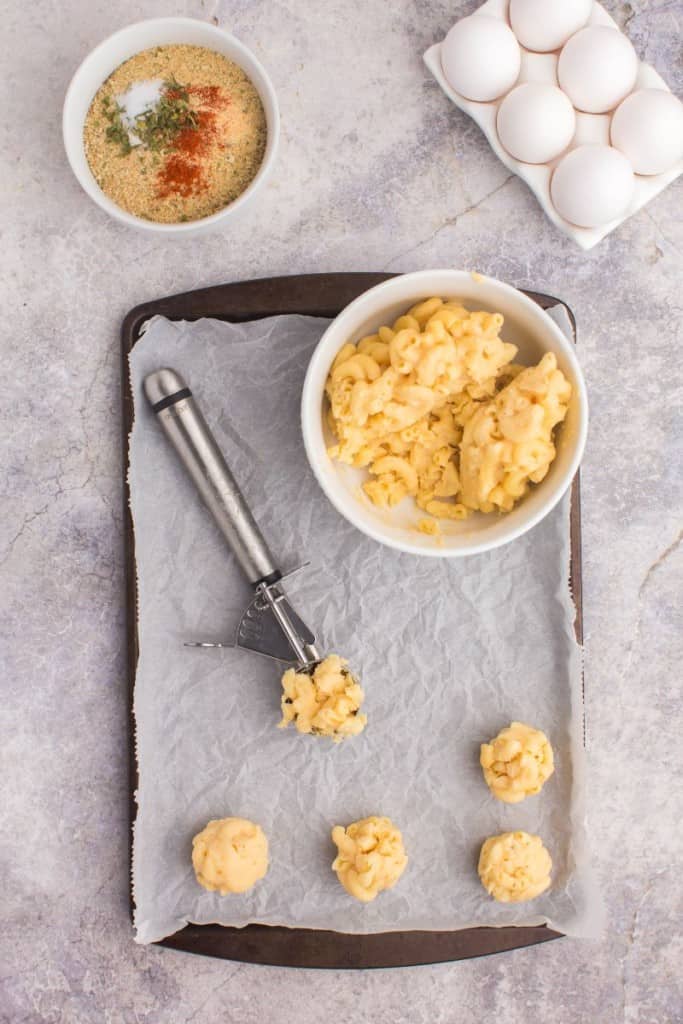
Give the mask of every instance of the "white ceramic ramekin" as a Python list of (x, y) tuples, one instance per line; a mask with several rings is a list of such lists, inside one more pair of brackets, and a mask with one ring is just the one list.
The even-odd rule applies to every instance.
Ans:
[[(254, 197), (272, 170), (279, 141), (279, 111), (275, 91), (265, 69), (253, 54), (235, 37), (215, 26), (195, 19), (180, 17), (166, 17), (144, 21), (123, 28), (103, 41), (87, 56), (74, 75), (67, 91), (63, 111), (63, 136), (66, 153), (73, 171), (84, 190), (99, 206), (117, 220), (132, 227), (159, 235), (181, 237), (213, 230), (234, 219)], [(100, 188), (91, 171), (86, 158), (83, 135), (85, 119), (93, 98), (102, 84), (116, 68), (132, 56), (147, 48), (171, 44), (185, 44), (202, 46), (222, 54), (240, 66), (252, 81), (262, 100), (267, 122), (267, 142), (263, 161), (254, 179), (245, 191), (229, 205), (210, 216), (194, 221), (169, 224), (152, 222), (132, 215), (113, 202)]]
[[(532, 528), (556, 505), (569, 486), (579, 466), (586, 442), (588, 411), (585, 382), (572, 345), (552, 319), (536, 303), (515, 288), (494, 279), (466, 272), (445, 269), (421, 271), (393, 278), (365, 292), (342, 311), (324, 333), (310, 361), (305, 380), (302, 399), (302, 432), (308, 460), (325, 494), (338, 511), (357, 528), (379, 542), (408, 553), (440, 557), (452, 557), (479, 553), (506, 544)], [(333, 441), (325, 420), (324, 386), (332, 361), (345, 342), (355, 342), (384, 324), (389, 324), (412, 305), (430, 296), (459, 300), (469, 308), (501, 312), (505, 319), (501, 337), (519, 346), (517, 361), (532, 365), (546, 352), (554, 352), (559, 366), (572, 384), (572, 397), (566, 419), (556, 431), (557, 455), (545, 479), (528, 493), (509, 514), (485, 516), (477, 513), (461, 522), (441, 522), (442, 536), (437, 538), (419, 533), (416, 525), (423, 515), (410, 498), (390, 510), (377, 509), (360, 488), (368, 473), (331, 461), (326, 449)]]

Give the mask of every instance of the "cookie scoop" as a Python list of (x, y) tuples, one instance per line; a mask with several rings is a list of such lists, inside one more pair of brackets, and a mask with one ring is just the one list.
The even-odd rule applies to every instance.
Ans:
[[(305, 566), (286, 573), (281, 572), (228, 465), (185, 380), (172, 368), (162, 368), (144, 377), (144, 390), (152, 410), (200, 496), (253, 588), (253, 597), (239, 621), (235, 641), (190, 641), (185, 646), (205, 648), (237, 647), (292, 665), (293, 676), (313, 678), (323, 659), (316, 646), (315, 635), (293, 608), (283, 589), (283, 582)], [(355, 687), (350, 702), (357, 702), (354, 708), (337, 699), (334, 714), (331, 706), (317, 723), (320, 727), (299, 730), (341, 737), (361, 731), (366, 717), (354, 715), (362, 699), (362, 690), (354, 679)], [(334, 715), (340, 722), (332, 729)], [(342, 719), (349, 720), (342, 730)]]

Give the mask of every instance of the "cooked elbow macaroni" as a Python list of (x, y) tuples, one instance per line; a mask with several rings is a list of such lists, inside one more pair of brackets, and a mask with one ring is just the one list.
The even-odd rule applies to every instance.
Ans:
[(417, 526), (418, 532), (434, 537), (441, 537), (441, 530), (438, 521), (432, 518), (423, 518), (418, 521)]
[(537, 794), (555, 769), (552, 748), (544, 732), (520, 722), (512, 722), (510, 726), (504, 729), (489, 743), (482, 743), (480, 751), (480, 761), (486, 782), (495, 798), (508, 803), (518, 803), (528, 796)]
[(533, 483), (544, 478), (554, 457), (553, 430), (566, 414), (571, 388), (550, 352), (534, 368), (524, 368), (511, 363), (518, 349), (500, 338), (503, 315), (479, 311), (470, 312), (457, 302), (431, 298), (415, 306), (392, 325), (341, 349), (333, 364), (325, 388), (330, 403), (328, 422), (338, 442), (328, 450), (331, 457), (349, 465), (368, 468), (372, 476), (363, 487), (373, 504), (389, 508), (411, 495), (422, 510), (437, 518), (461, 520), (474, 511), (508, 511)]
[(556, 453), (552, 438), (554, 427), (565, 418), (572, 388), (558, 367), (553, 353), (546, 353), (537, 366), (524, 369), (490, 401), (481, 405), (465, 423), (460, 448), (460, 471), (463, 503), (469, 508), (485, 512), (510, 510), (516, 501), (526, 493), (530, 482), (538, 483), (545, 477)]
[(366, 724), (367, 716), (358, 712), (364, 698), (364, 691), (348, 670), (346, 661), (333, 653), (319, 663), (311, 674), (288, 669), (282, 677), (283, 694), (281, 699), (282, 719), (279, 725), (282, 729), (293, 721), (299, 732), (329, 736), (337, 741), (346, 737), (359, 734)]

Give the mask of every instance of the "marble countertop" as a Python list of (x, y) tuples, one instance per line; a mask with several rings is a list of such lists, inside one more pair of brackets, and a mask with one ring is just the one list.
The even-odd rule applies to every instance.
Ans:
[[(328, 1013), (338, 1022), (462, 1022), (474, 1020), (668, 1024), (683, 1013), (680, 860), (681, 787), (672, 781), (682, 730), (680, 604), (682, 499), (680, 392), (672, 351), (681, 334), (683, 228), (680, 180), (587, 255), (553, 228), (526, 187), (496, 160), (476, 126), (448, 102), (422, 66), (420, 54), (474, 3), (314, 0), (181, 0), (171, 12), (161, 0), (51, 4), (3, 4), (5, 111), (0, 127), (1, 283), (5, 321), (1, 344), (6, 387), (0, 404), (2, 517), (0, 521), (4, 823), (2, 866), (5, 889), (0, 936), (0, 1020), (8, 1022), (286, 1022), (312, 1024)], [(598, 943), (565, 940), (484, 960), (390, 972), (297, 972), (216, 961), (134, 944), (127, 906), (127, 769), (119, 393), (119, 327), (126, 310), (146, 299), (224, 281), (294, 272), (427, 268), (433, 266), (472, 267), (525, 287), (560, 294), (576, 312), (593, 413), (583, 481), (586, 712), (590, 774), (589, 819), (595, 862), (610, 914), (607, 933)], [(259, 207), (228, 232), (170, 244), (114, 224), (81, 192), (67, 165), (61, 143), (61, 103), (70, 75), (89, 49), (123, 24), (169, 12), (214, 20), (250, 44), (272, 73), (282, 106), (283, 136), (278, 166)], [(672, 0), (608, 0), (606, 6), (679, 95), (683, 90), (680, 5)]]

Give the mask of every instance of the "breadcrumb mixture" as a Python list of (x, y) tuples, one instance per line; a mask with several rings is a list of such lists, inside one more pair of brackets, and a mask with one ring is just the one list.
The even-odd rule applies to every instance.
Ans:
[[(131, 214), (152, 221), (170, 223), (196, 220), (213, 214), (235, 200), (248, 187), (258, 171), (264, 155), (267, 134), (265, 113), (257, 90), (240, 66), (208, 48), (186, 45), (167, 45), (142, 51), (116, 69), (97, 92), (87, 113), (84, 130), (85, 152), (91, 169), (102, 190), (116, 203)], [(127, 154), (107, 133), (111, 120), (107, 112), (116, 109), (116, 97), (125, 93), (133, 84), (153, 80), (180, 84), (187, 92), (189, 105), (197, 114), (198, 128), (184, 130), (168, 148), (160, 150), (135, 144)]]

